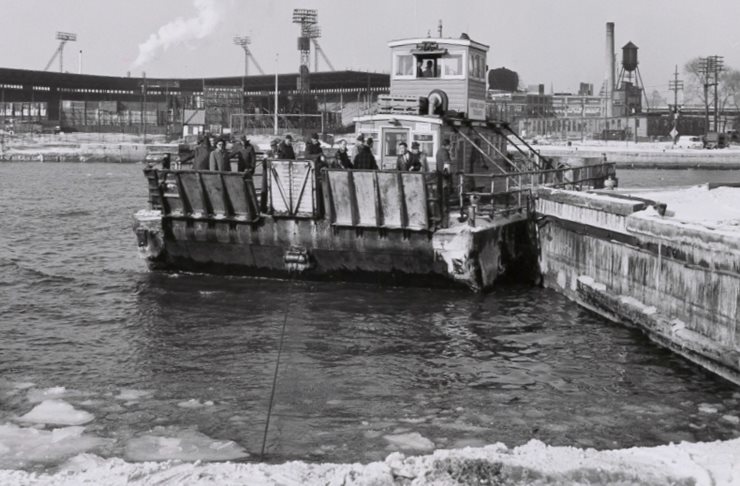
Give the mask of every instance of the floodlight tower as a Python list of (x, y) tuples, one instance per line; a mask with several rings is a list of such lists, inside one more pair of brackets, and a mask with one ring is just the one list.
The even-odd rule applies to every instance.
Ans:
[(249, 60), (251, 59), (257, 69), (259, 70), (260, 74), (264, 74), (264, 72), (253, 56), (249, 48), (249, 44), (251, 44), (251, 38), (248, 36), (235, 36), (233, 39), (233, 43), (236, 45), (241, 46), (244, 51), (245, 56), (244, 63), (245, 61), (244, 76), (248, 76)]
[(63, 49), (66, 42), (71, 41), (76, 41), (76, 34), (72, 33), (62, 32), (57, 32), (56, 39), (60, 40), (60, 43), (58, 47), (44, 69), (44, 71), (47, 71), (57, 56), (59, 57), (60, 72), (63, 72)]
[(318, 71), (319, 55), (320, 54), (331, 71), (335, 70), (325, 53), (319, 44), (317, 39), (321, 37), (321, 27), (317, 24), (306, 25), (306, 31), (304, 34), (306, 37), (310, 38), (314, 46), (315, 50), (314, 55), (315, 53), (315, 71)]
[(310, 58), (310, 52), (311, 38), (306, 35), (312, 25), (317, 24), (317, 10), (313, 9), (294, 9), (293, 14), (293, 23), (301, 24), (301, 34), (298, 38), (298, 49), (300, 53), (300, 74), (298, 91), (308, 91), (308, 78)]

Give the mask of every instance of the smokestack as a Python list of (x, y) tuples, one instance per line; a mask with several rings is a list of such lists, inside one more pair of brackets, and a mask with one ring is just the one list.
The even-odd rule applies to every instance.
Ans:
[(82, 74), (82, 50), (79, 50), (78, 61), (78, 74)]
[(607, 83), (606, 81), (606, 117), (613, 117), (613, 94), (615, 82), (615, 68), (614, 25), (613, 21), (606, 24), (606, 50), (605, 54)]

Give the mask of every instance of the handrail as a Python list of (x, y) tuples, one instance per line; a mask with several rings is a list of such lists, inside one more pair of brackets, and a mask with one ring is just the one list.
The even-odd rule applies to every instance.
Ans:
[[(593, 181), (602, 181), (614, 173), (616, 164), (612, 162), (601, 163), (574, 167), (565, 167), (554, 169), (548, 169), (509, 174), (487, 174), (465, 173), (459, 172), (457, 176), (458, 180), (457, 193), (461, 217), (469, 206), (474, 214), (478, 209), (478, 200), (490, 198), (491, 206), (490, 212), (491, 218), (496, 214), (524, 209), (522, 197), (524, 193), (531, 193), (534, 188), (540, 186), (558, 187), (577, 186)], [(466, 178), (491, 178), (490, 191), (465, 191), (465, 184)], [(565, 180), (561, 177), (552, 177), (552, 181), (543, 183), (544, 176), (551, 174), (563, 174), (584, 169), (589, 176), (571, 180)], [(504, 190), (496, 190), (496, 180), (502, 180), (506, 182)], [(496, 200), (503, 199), (506, 206), (502, 209), (496, 207)], [(510, 188), (509, 179), (516, 179), (517, 183), (514, 188)], [(524, 202), (529, 209), (529, 196)], [(594, 168), (595, 175), (588, 173)], [(512, 199), (517, 203), (510, 205)]]

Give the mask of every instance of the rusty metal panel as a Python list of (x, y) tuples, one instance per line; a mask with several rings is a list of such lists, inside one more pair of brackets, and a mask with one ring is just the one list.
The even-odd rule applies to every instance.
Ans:
[(401, 172), (377, 172), (377, 179), (378, 189), (382, 221), (382, 226), (388, 228), (402, 228), (405, 226), (403, 200), (403, 189), (401, 186)]
[(200, 173), (201, 177), (205, 191), (206, 191), (208, 200), (210, 201), (213, 214), (215, 218), (224, 218), (228, 216), (228, 209), (226, 203), (226, 197), (224, 185), (221, 174), (215, 173)]
[(337, 225), (348, 226), (353, 226), (355, 223), (353, 216), (356, 206), (350, 172), (346, 171), (328, 171), (328, 176), (332, 199), (334, 219), (333, 223)]
[(199, 174), (196, 172), (182, 172), (178, 174), (180, 185), (189, 204), (192, 217), (202, 217), (207, 214), (206, 204), (200, 181)]
[(252, 182), (252, 181), (243, 179), (242, 174), (223, 174), (222, 176), (228, 199), (233, 210), (235, 219), (246, 221), (252, 221), (258, 219), (259, 215), (259, 206)]
[(372, 171), (354, 171), (352, 174), (354, 183), (357, 207), (357, 214), (358, 218), (357, 222), (357, 226), (375, 227), (379, 226), (377, 211), (378, 202), (376, 180), (376, 172)]
[(403, 185), (403, 193), (405, 197), (405, 201), (408, 229), (419, 230), (428, 230), (427, 194), (424, 174), (420, 173), (404, 173), (401, 174)]

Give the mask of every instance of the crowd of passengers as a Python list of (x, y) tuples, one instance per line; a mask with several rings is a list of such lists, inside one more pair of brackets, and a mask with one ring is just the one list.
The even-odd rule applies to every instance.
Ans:
[[(205, 170), (231, 172), (231, 159), (237, 160), (237, 171), (247, 176), (254, 174), (257, 160), (257, 151), (246, 136), (242, 136), (232, 144), (231, 150), (227, 150), (227, 140), (203, 135), (192, 153), (180, 159), (180, 164), (192, 161), (194, 170)], [(334, 162), (330, 165), (321, 145), (319, 134), (315, 132), (306, 143), (305, 158), (315, 161), (317, 170), (327, 167), (351, 169), (379, 170), (373, 151), (373, 139), (360, 134), (351, 152), (345, 139), (339, 140)], [(405, 142), (399, 142), (396, 169), (400, 171), (419, 172), (427, 172), (434, 170), (449, 174), (450, 166), (450, 141), (445, 139), (437, 153), (435, 167), (430, 167), (427, 156), (421, 149), (418, 142), (412, 142), (410, 150)], [(292, 136), (288, 134), (282, 139), (276, 138), (271, 141), (270, 151), (265, 156), (270, 159), (289, 160), (296, 159)], [(162, 169), (168, 170), (172, 168), (170, 155), (168, 153), (162, 160)]]

